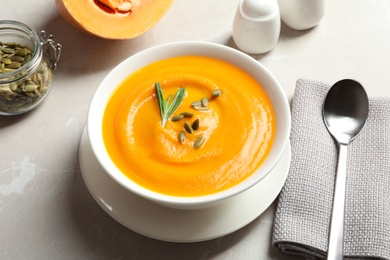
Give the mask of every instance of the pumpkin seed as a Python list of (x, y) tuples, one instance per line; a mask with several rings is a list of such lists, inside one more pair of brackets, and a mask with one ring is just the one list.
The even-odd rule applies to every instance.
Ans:
[(209, 103), (209, 101), (207, 97), (203, 97), (201, 100), (201, 104), (203, 107), (207, 107)]
[(12, 62), (10, 62), (12, 63), (6, 66), (7, 68), (16, 69), (20, 68), (22, 66), (20, 62), (14, 61)]
[(12, 61), (23, 62), (25, 61), (25, 58), (20, 56), (13, 56), (9, 59)]
[(11, 95), (13, 93), (12, 90), (11, 90), (9, 85), (4, 85), (6, 84), (0, 86), (0, 95)]
[(220, 89), (217, 89), (213, 91), (212, 94), (214, 97), (218, 97), (221, 96), (222, 92)]
[(16, 70), (17, 69), (7, 68), (3, 68), (1, 72), (6, 73), (12, 72)]
[(200, 147), (204, 142), (204, 140), (205, 140), (203, 136), (201, 136), (197, 138), (193, 145), (193, 148), (196, 149)]
[[(15, 47), (20, 46), (20, 43), (16, 42), (7, 42), (6, 45), (10, 47)], [(1, 41), (0, 43), (1, 45)]]
[(12, 54), (16, 53), (15, 52), (15, 50), (7, 47), (3, 47), (2, 50), (3, 53)]
[[(4, 112), (13, 112), (21, 109), (22, 108), (27, 108), (43, 97), (48, 90), (51, 83), (52, 73), (45, 60), (42, 61), (39, 68), (29, 76), (24, 79), (7, 84), (0, 84), (0, 110)], [(21, 68), (31, 59), (33, 52), (29, 48), (18, 43), (11, 42), (5, 43), (0, 41), (0, 77), (7, 79), (6, 78), (7, 74), (15, 71)]]
[(196, 102), (192, 102), (191, 106), (194, 108), (199, 107), (202, 105), (201, 101), (194, 101)]
[(206, 107), (192, 107), (195, 109), (199, 111), (208, 111), (208, 108)]
[(171, 119), (171, 121), (175, 122), (180, 120), (185, 116), (181, 114), (177, 116), (176, 116)]
[(8, 58), (3, 58), (2, 57), (1, 62), (6, 65), (12, 64), (12, 60)]
[(24, 57), (33, 52), (27, 48), (22, 48), (24, 49), (17, 49), (15, 53), (16, 55)]
[(42, 77), (40, 73), (35, 74), (36, 76), (36, 81), (38, 85), (38, 86), (42, 87), (43, 85), (43, 81)]
[(191, 126), (190, 126), (188, 122), (185, 122), (184, 125), (185, 130), (189, 133), (192, 134), (193, 130)]
[(179, 138), (180, 143), (184, 143), (185, 139), (185, 133), (182, 131), (180, 131), (178, 135), (178, 140)]
[(189, 118), (193, 117), (194, 114), (190, 112), (184, 112), (180, 114), (187, 118)]
[(10, 88), (12, 91), (16, 91), (16, 90), (18, 86), (19, 85), (15, 82), (11, 82), (13, 83), (10, 83)]
[(28, 84), (30, 85), (26, 85), (23, 87), (23, 91), (27, 93), (32, 92), (34, 92), (38, 87), (37, 85), (33, 84)]
[(37, 89), (36, 90), (35, 88), (34, 93), (37, 97), (42, 97), (42, 96), (41, 92)]
[(197, 130), (199, 127), (199, 119), (196, 119), (192, 124), (191, 126), (193, 130)]

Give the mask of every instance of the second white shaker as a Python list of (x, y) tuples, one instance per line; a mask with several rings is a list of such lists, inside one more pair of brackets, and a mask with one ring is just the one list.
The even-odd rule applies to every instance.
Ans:
[(313, 27), (317, 25), (322, 19), (324, 15), (325, 11), (325, 0), (278, 0), (280, 11), (281, 18), (286, 25), (293, 29), (298, 30), (305, 30)]
[(276, 0), (241, 0), (237, 9), (233, 24), (233, 34), (232, 32), (233, 39), (238, 48), (246, 53), (257, 54), (265, 53), (273, 49), (279, 39), (281, 23), (279, 9)]

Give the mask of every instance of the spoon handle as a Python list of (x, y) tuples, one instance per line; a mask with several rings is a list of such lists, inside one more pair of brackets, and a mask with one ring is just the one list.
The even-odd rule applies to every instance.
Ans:
[(328, 244), (328, 251), (327, 260), (339, 260), (343, 259), (344, 226), (345, 197), (346, 179), (347, 151), (347, 144), (339, 144), (339, 150), (337, 170), (335, 182), (335, 186), (333, 202), (333, 208), (331, 218), (330, 232)]

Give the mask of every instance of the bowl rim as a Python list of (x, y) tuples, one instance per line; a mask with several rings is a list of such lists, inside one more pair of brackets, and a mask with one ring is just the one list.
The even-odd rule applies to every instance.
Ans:
[[(92, 150), (98, 161), (107, 174), (123, 187), (132, 192), (142, 197), (161, 204), (182, 207), (195, 207), (201, 205), (206, 205), (215, 203), (231, 197), (250, 188), (267, 176), (279, 161), (288, 143), (291, 125), (291, 120), (289, 103), (285, 93), (280, 84), (270, 71), (259, 62), (250, 56), (236, 49), (221, 44), (201, 41), (179, 41), (157, 45), (138, 52), (125, 59), (110, 71), (101, 82), (94, 94), (90, 103), (87, 116), (87, 129), (91, 142)], [(141, 68), (153, 62), (172, 57), (185, 55), (193, 55), (208, 56), (226, 61), (244, 70), (253, 77), (259, 74), (267, 80), (267, 84), (273, 86), (272, 93), (266, 91), (268, 96), (272, 99), (277, 97), (280, 101), (278, 107), (273, 109), (282, 117), (283, 130), (277, 127), (276, 132), (276, 137), (272, 149), (266, 159), (255, 172), (262, 168), (263, 174), (254, 180), (250, 178), (254, 173), (239, 184), (225, 190), (207, 195), (188, 197), (173, 196), (152, 191), (139, 185), (123, 174), (115, 165), (104, 148), (102, 133), (102, 118), (105, 107), (110, 95), (125, 78), (137, 69)], [(234, 62), (237, 58), (240, 62), (240, 65)], [(244, 64), (248, 64), (246, 69), (243, 68)], [(105, 103), (102, 105), (102, 94)]]

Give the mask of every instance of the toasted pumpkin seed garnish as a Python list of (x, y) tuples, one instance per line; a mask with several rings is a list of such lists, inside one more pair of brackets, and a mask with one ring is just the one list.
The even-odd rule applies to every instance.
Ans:
[(174, 117), (172, 117), (171, 121), (175, 122), (180, 120), (185, 116), (181, 114), (179, 115), (178, 115)]
[(199, 119), (196, 119), (192, 124), (191, 126), (193, 130), (197, 130), (199, 127)]
[(191, 106), (194, 108), (199, 107), (202, 105), (201, 101), (194, 101), (196, 102), (192, 102)]
[(193, 148), (196, 149), (200, 147), (204, 142), (204, 140), (205, 140), (203, 136), (201, 136), (197, 138), (193, 145)]
[(182, 115), (187, 118), (190, 118), (194, 116), (194, 114), (190, 112), (184, 112), (179, 115)]
[[(188, 122), (184, 122), (184, 127), (185, 131), (180, 131), (178, 135), (178, 138), (181, 144), (185, 141), (185, 132), (192, 134), (194, 130), (195, 131), (199, 129), (200, 123), (200, 119), (196, 119), (192, 122), (191, 126)], [(201, 100), (198, 100), (191, 103), (191, 107), (196, 110), (201, 111), (208, 111), (209, 109), (209, 105), (210, 101), (208, 97), (204, 96)], [(183, 117), (190, 118), (194, 116), (194, 114), (190, 112), (183, 112), (179, 114), (179, 115), (172, 118), (172, 121), (178, 121), (182, 119)], [(196, 149), (200, 148), (203, 144), (205, 140), (204, 136), (199, 136), (195, 141), (193, 144), (193, 148)], [(222, 91), (219, 89), (215, 89), (212, 93), (211, 101), (214, 96), (214, 98), (218, 97), (222, 95)]]
[(193, 130), (191, 126), (190, 126), (188, 122), (185, 122), (184, 125), (185, 130), (189, 133), (192, 134)]
[(200, 111), (208, 111), (208, 108), (206, 107), (193, 107), (193, 109)]
[(180, 143), (184, 143), (185, 139), (185, 133), (182, 131), (180, 131), (178, 135), (178, 140), (179, 138)]
[(218, 97), (221, 96), (222, 92), (220, 89), (215, 89), (212, 93), (212, 94), (214, 97)]
[(201, 104), (203, 107), (207, 107), (209, 105), (209, 101), (207, 97), (203, 97), (201, 100)]

